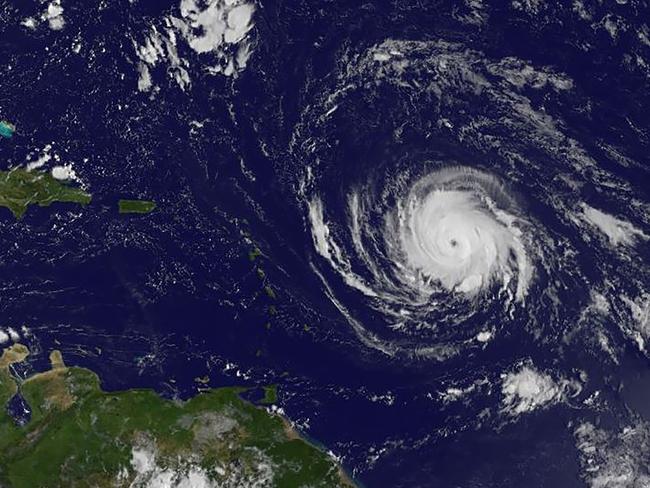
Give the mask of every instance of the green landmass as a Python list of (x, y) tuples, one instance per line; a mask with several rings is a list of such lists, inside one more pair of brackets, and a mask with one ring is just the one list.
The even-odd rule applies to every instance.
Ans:
[[(29, 354), (28, 350), (24, 345), (16, 344), (5, 349), (0, 357), (0, 406), (4, 406), (18, 391), (18, 386), (10, 373), (10, 365), (23, 361)], [(3, 439), (7, 436), (9, 427), (5, 424), (11, 420), (4, 408), (0, 408), (0, 445)]]
[(15, 131), (16, 127), (12, 124), (10, 122), (6, 121), (2, 120), (4, 121), (0, 121), (0, 135), (1, 137), (10, 138), (12, 137)]
[(119, 214), (135, 213), (140, 214), (146, 214), (152, 212), (156, 207), (156, 203), (152, 201), (138, 200), (120, 199), (118, 203)]
[[(88, 369), (66, 366), (58, 351), (50, 355), (51, 369), (20, 382), (11, 376), (10, 365), (24, 359), (28, 352), (24, 345), (5, 350), (0, 362), (0, 398), (5, 404), (18, 391), (33, 410), (30, 421), (24, 426), (16, 425), (3, 409), (0, 415), (0, 486), (7, 488), (193, 486), (227, 487), (252, 486), (277, 487), (354, 487), (352, 483), (329, 456), (300, 437), (283, 418), (245, 401), (240, 396), (244, 388), (209, 389), (186, 401), (163, 399), (151, 390), (103, 391), (97, 376)], [(276, 395), (275, 387), (269, 387), (268, 396)]]
[(264, 396), (260, 402), (262, 404), (272, 404), (276, 403), (278, 399), (277, 386), (275, 385), (270, 385), (263, 388), (264, 392)]
[(262, 251), (256, 246), (249, 251), (248, 257), (251, 262), (255, 261), (258, 257), (262, 256)]
[(78, 188), (56, 179), (48, 173), (33, 171), (28, 171), (24, 169), (17, 168), (7, 171), (0, 171), (0, 206), (8, 208), (18, 220), (24, 215), (29, 205), (38, 205), (44, 207), (48, 206), (55, 202), (67, 202), (85, 205), (91, 202), (91, 195)]
[(277, 299), (277, 296), (274, 290), (270, 285), (266, 285), (264, 288), (264, 290), (267, 296), (270, 298), (274, 300)]

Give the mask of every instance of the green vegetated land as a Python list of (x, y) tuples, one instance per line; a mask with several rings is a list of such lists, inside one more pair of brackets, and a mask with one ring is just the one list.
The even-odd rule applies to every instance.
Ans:
[(48, 206), (55, 202), (67, 202), (85, 205), (91, 202), (91, 195), (78, 188), (56, 179), (48, 173), (28, 170), (18, 168), (7, 171), (0, 171), (0, 205), (9, 209), (16, 218), (21, 218), (30, 205)]
[[(0, 412), (0, 486), (14, 488), (67, 487), (219, 486), (331, 487), (353, 487), (352, 483), (329, 456), (299, 437), (283, 418), (241, 399), (242, 388), (224, 388), (208, 390), (184, 402), (163, 399), (151, 390), (102, 391), (98, 377), (87, 368), (66, 367), (59, 352), (53, 352), (50, 357), (52, 369), (20, 381), (12, 376), (10, 366), (25, 359), (29, 352), (25, 346), (16, 345), (4, 350), (0, 363), (0, 400), (4, 406), (18, 391), (33, 410), (30, 421), (24, 426), (16, 425), (3, 407)], [(273, 399), (276, 390), (272, 387), (266, 399)]]
[(264, 395), (260, 403), (265, 404), (273, 404), (277, 402), (278, 397), (277, 386), (275, 385), (271, 385), (269, 386), (265, 386), (263, 390), (264, 391)]
[(128, 213), (133, 213), (144, 214), (152, 212), (156, 207), (156, 203), (152, 201), (141, 200), (137, 200), (121, 199), (118, 204), (119, 213), (123, 214)]

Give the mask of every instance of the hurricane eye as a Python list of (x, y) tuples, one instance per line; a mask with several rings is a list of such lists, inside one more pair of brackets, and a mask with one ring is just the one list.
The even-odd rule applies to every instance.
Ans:
[[(504, 307), (523, 302), (531, 278), (532, 266), (520, 229), (521, 217), (498, 207), (481, 205), (483, 201), (508, 200), (499, 192), (501, 187), (496, 175), (466, 167), (442, 167), (414, 178), (399, 187), (387, 182), (390, 204), (380, 204), (369, 190), (353, 191), (349, 197), (349, 241), (333, 241), (331, 230), (324, 221), (324, 208), (319, 200), (312, 201), (310, 208), (314, 242), (319, 252), (342, 277), (346, 285), (370, 299), (369, 305), (389, 324), (397, 323), (400, 330), (419, 330), (450, 319), (442, 315), (448, 303), (450, 308), (457, 300), (474, 301), (490, 308), (496, 287), (509, 290), (504, 296)], [(358, 333), (363, 325), (355, 322)], [(451, 307), (449, 317), (455, 314)]]

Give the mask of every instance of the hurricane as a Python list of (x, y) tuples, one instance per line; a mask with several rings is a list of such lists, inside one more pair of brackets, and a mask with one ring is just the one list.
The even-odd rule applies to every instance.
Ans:
[[(382, 205), (368, 188), (355, 190), (348, 194), (346, 232), (350, 250), (333, 235), (325, 219), (322, 201), (316, 197), (309, 202), (309, 214), (315, 248), (344, 282), (371, 300), (372, 307), (385, 318), (389, 329), (410, 332), (423, 328), (433, 334), (442, 315), (449, 315), (449, 302), (461, 301), (475, 310), (456, 320), (466, 322), (483, 306), (482, 301), (499, 300), (505, 313), (524, 302), (533, 273), (533, 263), (527, 254), (525, 229), (529, 227), (515, 201), (495, 176), (468, 167), (452, 166), (430, 172), (405, 185), (387, 188), (393, 198), (391, 205)], [(387, 351), (407, 351), (378, 342), (378, 347)], [(429, 353), (445, 356), (453, 352), (448, 348), (438, 349)], [(420, 345), (409, 352), (421, 355), (427, 351)], [(363, 327), (350, 316), (358, 331)], [(364, 332), (359, 332), (369, 343), (373, 343)], [(350, 254), (359, 266), (353, 266)]]
[[(515, 217), (496, 207), (495, 199), (507, 202), (508, 195), (498, 189), (497, 182), (489, 176), (467, 168), (454, 168), (429, 175), (415, 184), (404, 201), (400, 201), (394, 215), (387, 218), (387, 240), (399, 240), (400, 255), (393, 257), (397, 261), (403, 261), (402, 269), (409, 269), (410, 273), (405, 278), (405, 283), (414, 282), (429, 284), (434, 280), (447, 290), (468, 293), (477, 293), (496, 279), (507, 285), (513, 276), (519, 274), (516, 296), (520, 301), (524, 297), (529, 279), (529, 266), (523, 245), (520, 239), (521, 231), (513, 225)], [(426, 286), (425, 293), (435, 290)], [(513, 266), (512, 255), (516, 261)]]
[[(46, 2), (6, 2), (0, 9), (4, 87), (0, 105), (0, 175), (1, 278), (0, 397), (6, 403), (0, 426), (21, 442), (0, 443), (0, 483), (70, 484), (98, 473), (106, 485), (138, 484), (161, 473), (180, 483), (193, 473), (213, 486), (248, 483), (258, 486), (479, 487), (650, 487), (650, 96), (650, 29), (647, 0), (574, 0), (570, 2), (453, 0), (347, 1), (190, 0), (73, 2), (53, 0)], [(109, 431), (87, 429), (101, 398), (138, 396), (149, 387), (161, 394), (161, 408), (180, 413), (159, 418), (148, 400), (126, 416), (111, 406)], [(88, 396), (70, 382), (70, 402), (60, 409), (34, 404), (46, 379), (77, 378), (81, 367), (92, 371), (91, 382), (106, 391)], [(70, 421), (95, 440), (80, 464), (79, 443), (58, 442), (54, 461), (41, 460)], [(200, 413), (211, 397), (226, 409)]]
[[(537, 150), (566, 169), (566, 184), (593, 164), (575, 141), (568, 140), (548, 117), (533, 108), (513, 81), (517, 69), (526, 70), (524, 62), (488, 62), (482, 54), (451, 43), (388, 40), (356, 55), (348, 54), (334, 86), (325, 86), (318, 103), (309, 108), (295, 140), (302, 161), (309, 161), (299, 186), (316, 255), (310, 262), (326, 293), (363, 343), (390, 355), (408, 358), (446, 360), (522, 325), (538, 334), (557, 325), (557, 309), (564, 282), (582, 279), (571, 254), (559, 254), (557, 246), (562, 240), (542, 205), (563, 214), (573, 206), (569, 199), (550, 202), (542, 197), (555, 175), (548, 173), (530, 153)], [(353, 136), (337, 133), (337, 127), (368, 105), (381, 105), (381, 117), (367, 122), (371, 130), (355, 127)], [(561, 74), (539, 71), (545, 89), (562, 94), (571, 84)], [(491, 111), (475, 110), (479, 99), (491, 102)], [(333, 192), (330, 177), (345, 180)], [(354, 166), (344, 158), (359, 158)], [(575, 146), (567, 154), (565, 144)], [(538, 194), (538, 203), (529, 198)]]

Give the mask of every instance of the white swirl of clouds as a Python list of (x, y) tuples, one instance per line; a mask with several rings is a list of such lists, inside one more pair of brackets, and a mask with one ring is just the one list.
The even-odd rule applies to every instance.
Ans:
[[(590, 111), (586, 99), (576, 106), (576, 119), (564, 120), (558, 110), (548, 110), (535, 102), (549, 96), (570, 105), (576, 101), (574, 83), (567, 74), (517, 58), (493, 59), (458, 42), (386, 40), (368, 49), (345, 57), (335, 79), (324, 81), (320, 95), (305, 110), (293, 135), (291, 150), (302, 169), (299, 192), (308, 207), (310, 227), (319, 258), (311, 260), (328, 294), (364, 344), (399, 355), (451, 357), (471, 349), (486, 348), (513, 327), (531, 332), (533, 340), (550, 344), (576, 322), (584, 322), (581, 309), (589, 290), (599, 290), (607, 299), (609, 311), (601, 312), (595, 336), (607, 357), (616, 357), (616, 342), (603, 327), (610, 318), (647, 355), (650, 329), (628, 303), (644, 303), (650, 275), (643, 265), (650, 236), (650, 207), (624, 172), (612, 171), (612, 167), (642, 168), (642, 164), (621, 149), (599, 142), (613, 166), (601, 164), (568, 126)], [(348, 143), (369, 154), (386, 154), (387, 158), (354, 168), (350, 182), (339, 179), (355, 161), (344, 151)], [(492, 170), (457, 167), (439, 168), (456, 161), (489, 160)], [(522, 208), (502, 182), (523, 189), (529, 208)], [(349, 124), (355, 137), (343, 145), (336, 135)], [(358, 123), (367, 106), (378, 110), (368, 112), (368, 124)], [(391, 138), (376, 139), (375, 126)]]
[(400, 251), (392, 257), (401, 261), (408, 281), (427, 287), (438, 285), (449, 291), (475, 295), (497, 280), (507, 286), (513, 278), (517, 276), (516, 299), (521, 300), (525, 297), (531, 277), (531, 266), (521, 239), (521, 230), (516, 227), (516, 217), (497, 207), (495, 198), (505, 201), (509, 199), (493, 176), (468, 168), (450, 168), (433, 173), (423, 178), (414, 185), (406, 198), (399, 202), (396, 213), (387, 220), (386, 239), (399, 241), (399, 246), (390, 246)]
[[(415, 334), (425, 330), (437, 337), (437, 326), (428, 314), (439, 312), (445, 306), (454, 306), (458, 299), (482, 300), (487, 307), (494, 300), (503, 300), (504, 307), (524, 302), (533, 274), (532, 262), (526, 251), (521, 224), (528, 225), (518, 214), (516, 203), (495, 177), (487, 173), (466, 167), (453, 167), (434, 171), (409, 184), (406, 175), (397, 183), (390, 183), (381, 195), (376, 195), (368, 188), (354, 190), (348, 194), (347, 222), (328, 223), (325, 206), (318, 196), (309, 202), (309, 216), (315, 248), (347, 286), (363, 294), (371, 308), (382, 315), (390, 329)], [(416, 342), (414, 347), (407, 347), (408, 353), (418, 356), (436, 356), (439, 360), (455, 355), (460, 345), (443, 340), (431, 346)], [(385, 352), (387, 348), (396, 352), (402, 349), (381, 340), (375, 335), (361, 334), (363, 342)], [(463, 307), (464, 311), (445, 314), (450, 322), (459, 323), (474, 313), (475, 307)], [(330, 296), (340, 310), (343, 305), (336, 297), (323, 274), (317, 273), (325, 282)], [(352, 324), (358, 335), (363, 331), (363, 325), (355, 318)], [(387, 195), (392, 195), (393, 206), (387, 205)], [(353, 318), (347, 311), (343, 313), (350, 322)], [(498, 293), (490, 293), (499, 285)]]

